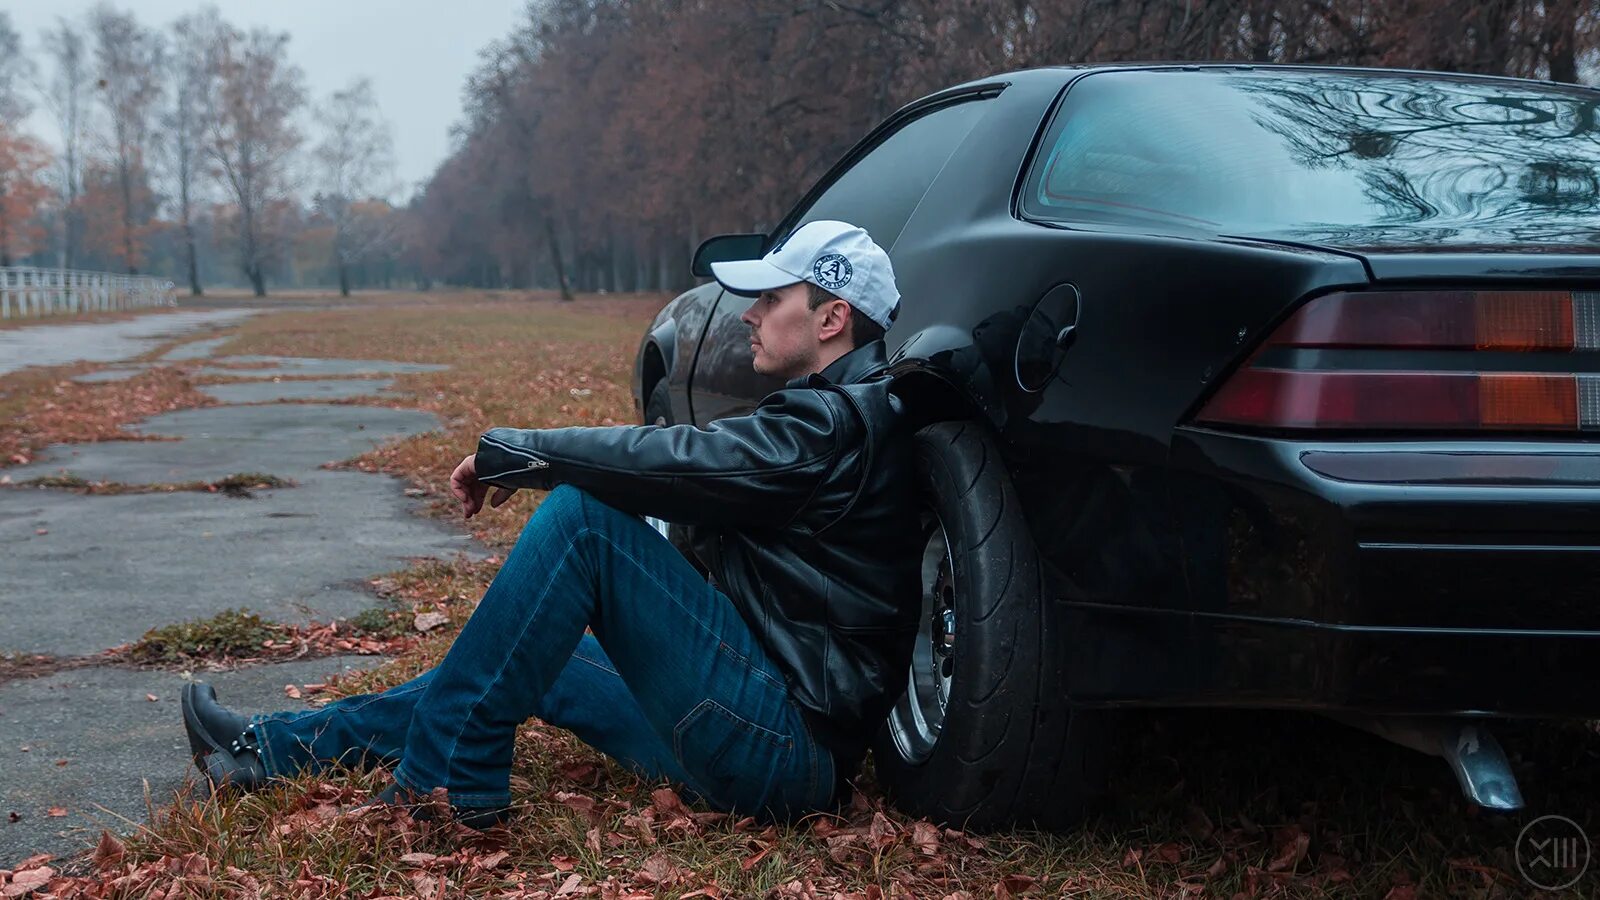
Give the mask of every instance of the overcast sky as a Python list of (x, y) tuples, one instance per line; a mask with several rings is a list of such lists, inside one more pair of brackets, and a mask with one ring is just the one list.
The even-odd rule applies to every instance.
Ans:
[[(216, 0), (224, 18), (238, 27), (263, 26), (290, 33), (290, 57), (305, 72), (305, 83), (312, 100), (320, 100), (359, 76), (370, 76), (380, 104), (393, 129), (398, 176), (404, 187), (398, 200), (404, 200), (414, 183), (426, 179), (449, 151), (449, 129), (461, 116), (461, 89), (483, 46), (507, 35), (522, 16), (523, 0)], [(23, 35), (43, 79), (50, 73), (40, 45), (40, 34), (61, 16), (80, 21), (95, 0), (0, 0), (0, 9), (8, 12), (17, 31)], [(122, 0), (111, 5), (134, 12), (143, 24), (165, 27), (180, 15), (200, 7), (200, 0)], [(29, 119), (30, 130), (54, 143), (58, 134), (42, 109)]]

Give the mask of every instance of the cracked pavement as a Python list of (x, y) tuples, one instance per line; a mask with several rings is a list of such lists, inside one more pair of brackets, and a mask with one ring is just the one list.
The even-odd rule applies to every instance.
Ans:
[[(460, 531), (422, 517), (398, 478), (320, 467), (355, 456), (384, 442), (432, 430), (440, 424), (430, 413), (373, 406), (299, 402), (374, 395), (390, 385), (387, 375), (438, 368), (380, 361), (214, 356), (224, 338), (187, 343), (154, 364), (245, 363), (252, 369), (214, 369), (218, 374), (269, 379), (206, 387), (228, 405), (167, 413), (130, 429), (178, 440), (67, 445), (49, 448), (35, 463), (2, 471), (15, 482), (57, 474), (129, 484), (211, 481), (236, 473), (265, 473), (294, 481), (296, 486), (259, 490), (250, 499), (203, 492), (96, 495), (16, 486), (0, 489), (0, 541), (7, 549), (0, 589), (0, 653), (84, 656), (136, 638), (149, 628), (208, 616), (242, 606), (276, 621), (295, 622), (348, 617), (376, 603), (367, 581), (404, 566), (409, 558), (485, 552)], [(0, 681), (0, 868), (40, 851), (64, 855), (91, 846), (101, 827), (127, 831), (146, 815), (146, 794), (159, 805), (192, 776), (176, 698), (187, 673), (93, 665)], [(125, 361), (177, 333), (234, 321), (257, 310), (215, 310), (143, 317), (121, 322), (51, 325), (0, 332), (0, 374), (42, 361)], [(325, 657), (259, 665), (201, 676), (217, 685), (220, 700), (246, 713), (299, 706), (284, 696), (284, 685), (324, 681), (332, 674), (382, 661), (374, 657)], [(326, 375), (321, 381), (270, 381), (280, 375)], [(139, 371), (130, 365), (106, 373)]]

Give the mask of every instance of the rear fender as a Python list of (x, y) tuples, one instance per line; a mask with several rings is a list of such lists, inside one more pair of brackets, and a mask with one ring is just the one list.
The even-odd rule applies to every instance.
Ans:
[(1009, 417), (1006, 401), (1006, 380), (1014, 378), (1011, 354), (998, 352), (997, 347), (1007, 342), (975, 339), (973, 331), (946, 324), (934, 324), (912, 335), (894, 354), (889, 370), (896, 380), (896, 393), (906, 400), (921, 423), (964, 418), (985, 421), (998, 430), (1003, 429)]
[(676, 352), (676, 321), (668, 318), (645, 335), (636, 356), (633, 383), (633, 390), (636, 413), (642, 416), (645, 403), (657, 384), (671, 372)]
[(669, 319), (650, 332), (649, 338), (656, 346), (661, 355), (661, 361), (664, 367), (662, 376), (674, 370), (677, 347), (677, 320)]

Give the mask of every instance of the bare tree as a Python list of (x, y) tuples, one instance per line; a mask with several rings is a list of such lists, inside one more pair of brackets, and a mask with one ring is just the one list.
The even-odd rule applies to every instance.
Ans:
[(21, 37), (13, 28), (8, 13), (0, 10), (0, 266), (10, 265), (15, 244), (21, 244), (17, 235), (37, 200), (28, 193), (39, 167), (37, 146), (11, 129), (32, 111), (26, 88), (32, 73), (32, 64), (23, 51)]
[(391, 129), (379, 110), (369, 79), (361, 78), (334, 94), (319, 108), (317, 117), (325, 135), (314, 151), (321, 185), (313, 201), (334, 228), (333, 246), (341, 296), (350, 295), (349, 268), (393, 242), (395, 218), (367, 215), (361, 203), (382, 197), (391, 192), (393, 180), (393, 159)]
[(274, 213), (289, 199), (289, 166), (302, 138), (291, 122), (305, 100), (302, 71), (287, 60), (288, 34), (257, 28), (246, 34), (230, 28), (219, 46), (216, 62), (217, 84), (206, 113), (204, 150), (222, 184), (238, 207), (238, 251), (240, 264), (256, 296), (265, 296), (265, 266), (280, 249), (282, 216)]
[(133, 15), (102, 4), (91, 10), (89, 26), (94, 40), (98, 91), (108, 119), (110, 144), (120, 196), (120, 254), (130, 274), (137, 274), (143, 255), (143, 228), (150, 218), (153, 206), (147, 167), (153, 123), (163, 87), (159, 74), (163, 64), (164, 47), (161, 35), (140, 25)]
[(47, 52), (53, 58), (53, 73), (45, 95), (61, 136), (62, 143), (57, 184), (61, 231), (61, 264), (65, 269), (74, 267), (82, 233), (81, 212), (78, 207), (82, 186), (83, 142), (88, 112), (88, 94), (90, 77), (85, 36), (65, 19), (58, 19), (56, 27), (44, 33), (43, 42)]
[(167, 140), (169, 170), (177, 196), (177, 210), (183, 238), (186, 270), (192, 296), (204, 295), (199, 273), (196, 231), (194, 225), (194, 207), (201, 194), (201, 154), (206, 132), (205, 113), (212, 108), (218, 72), (217, 54), (229, 30), (215, 7), (207, 7), (198, 12), (181, 17), (172, 26), (173, 64), (171, 68), (172, 102), (162, 120)]
[(33, 71), (32, 63), (23, 49), (20, 35), (13, 28), (9, 13), (0, 9), (0, 121), (8, 124), (19, 122), (31, 112), (31, 105), (26, 90)]

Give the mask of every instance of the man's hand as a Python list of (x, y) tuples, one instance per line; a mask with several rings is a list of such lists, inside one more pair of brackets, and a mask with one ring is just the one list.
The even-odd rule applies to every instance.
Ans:
[[(490, 486), (479, 481), (477, 477), (474, 454), (466, 457), (453, 471), (450, 482), (452, 492), (462, 503), (464, 518), (468, 519), (481, 510)], [(489, 500), (491, 508), (497, 508), (504, 504), (514, 493), (514, 489), (495, 486), (493, 495)]]

